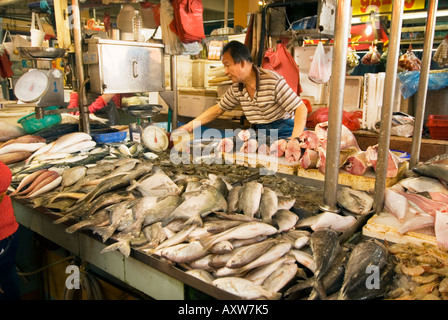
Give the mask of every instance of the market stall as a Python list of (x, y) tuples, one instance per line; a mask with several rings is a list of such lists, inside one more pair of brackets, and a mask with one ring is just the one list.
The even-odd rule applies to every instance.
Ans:
[[(200, 43), (205, 37), (195, 21), (188, 26), (171, 15), (168, 1), (160, 2), (162, 39), (143, 42), (139, 36), (139, 9), (132, 12), (134, 39), (128, 39), (125, 31), (116, 39), (110, 25), (105, 37), (83, 38), (82, 28), (75, 28), (73, 48), (67, 48), (72, 56), (76, 96), (70, 93), (70, 102), (65, 102), (63, 74), (51, 63), (65, 55), (65, 50), (34, 46), (22, 48), (20, 54), (34, 60), (35, 66), (20, 78), (14, 91), (19, 100), (3, 103), (4, 108), (24, 104), (36, 108), (33, 119), (24, 119), (47, 127), (8, 131), (13, 137), (5, 138), (0, 146), (0, 160), (9, 166), (13, 179), (7, 194), (12, 197), (17, 222), (57, 245), (72, 255), (154, 299), (186, 299), (186, 288), (192, 288), (215, 299), (314, 299), (446, 299), (448, 293), (446, 268), (447, 254), (446, 144), (440, 142), (435, 154), (425, 153), (423, 163), (420, 150), (437, 6), (437, 1), (430, 1), (421, 68), (418, 100), (410, 151), (395, 150), (391, 134), (393, 113), (398, 91), (397, 78), (404, 0), (395, 0), (391, 9), (388, 55), (382, 95), (375, 91), (376, 104), (381, 100), (376, 143), (360, 143), (361, 133), (348, 127), (344, 104), (347, 76), (351, 1), (319, 2), (317, 21), (324, 21), (327, 13), (334, 19), (334, 31), (313, 26), (309, 32), (293, 33), (296, 40), (310, 36), (316, 39), (318, 49), (323, 49), (319, 37), (328, 37), (332, 45), (331, 77), (317, 79), (309, 69), (307, 77), (316, 84), (328, 86), (327, 120), (310, 126), (296, 139), (267, 139), (246, 128), (241, 130), (206, 128), (178, 136), (179, 115), (197, 117), (198, 102), (186, 99), (180, 108), (179, 67), (181, 50), (198, 50), (194, 45), (180, 49), (180, 44)], [(98, 123), (91, 115), (117, 95), (121, 113), (132, 118), (130, 123), (117, 125)], [(212, 90), (205, 83), (225, 90), (232, 82), (220, 68), (210, 64), (200, 64), (202, 91)], [(265, 31), (254, 23), (250, 40), (254, 57), (260, 57), (265, 48)], [(364, 285), (370, 275), (365, 269), (374, 264), (383, 285), (372, 290)], [(73, 1), (74, 23), (81, 25), (81, 13), (77, 1)], [(357, 97), (371, 103), (374, 96), (365, 92), (373, 87), (364, 87)], [(283, 6), (270, 4), (262, 8), (263, 28), (268, 10)], [(177, 36), (167, 28), (171, 18), (177, 25)], [(71, 124), (61, 120), (61, 114), (65, 117), (76, 116)], [(121, 24), (130, 10), (121, 8)], [(44, 72), (36, 63), (51, 62)], [(152, 101), (148, 92), (156, 93), (158, 101)], [(98, 97), (90, 106), (88, 94)], [(165, 65), (165, 59), (170, 63), (168, 79)], [(157, 122), (161, 115), (167, 116), (166, 121)], [(311, 94), (304, 85), (303, 95)], [(199, 114), (209, 108), (201, 105)], [(174, 13), (181, 9), (174, 2)], [(409, 250), (416, 256), (409, 259)]]

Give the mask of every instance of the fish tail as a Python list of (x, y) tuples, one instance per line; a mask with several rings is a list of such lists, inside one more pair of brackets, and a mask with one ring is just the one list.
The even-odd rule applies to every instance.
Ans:
[(69, 234), (72, 234), (77, 231), (89, 225), (90, 223), (90, 221), (86, 220), (78, 223), (74, 224), (71, 226), (65, 229), (65, 232)]
[(192, 224), (199, 226), (197, 227), (201, 227), (203, 226), (203, 222), (201, 216), (199, 214), (195, 214), (185, 222), (183, 222), (185, 223), (181, 226), (184, 227), (188, 226)]
[(130, 253), (130, 242), (127, 240), (122, 240), (124, 241), (119, 241), (115, 243), (104, 248), (101, 252), (102, 253), (110, 252), (112, 251), (119, 250), (125, 257), (129, 257)]
[(326, 291), (324, 287), (323, 282), (319, 279), (318, 281), (317, 278), (314, 282), (313, 286), (319, 297), (322, 300), (326, 299), (327, 297)]
[(65, 222), (69, 220), (70, 219), (72, 219), (72, 214), (66, 214), (66, 215), (58, 219), (53, 221), (53, 224), (60, 224)]
[(131, 233), (135, 236), (137, 236), (139, 235), (141, 231), (141, 227), (143, 222), (143, 219), (140, 218), (138, 219), (130, 225), (121, 231), (124, 233)]
[(201, 236), (203, 237), (199, 237), (198, 239), (205, 250), (207, 250), (212, 246), (214, 245), (214, 241), (215, 239), (214, 237), (206, 236)]
[(273, 293), (269, 295), (268, 298), (268, 299), (273, 300), (280, 300), (282, 296), (282, 293), (276, 292), (271, 292)]
[(102, 237), (102, 241), (104, 242), (109, 238), (112, 236), (116, 229), (114, 226), (110, 225), (111, 226), (101, 227), (97, 227), (93, 228), (93, 232), (100, 235)]

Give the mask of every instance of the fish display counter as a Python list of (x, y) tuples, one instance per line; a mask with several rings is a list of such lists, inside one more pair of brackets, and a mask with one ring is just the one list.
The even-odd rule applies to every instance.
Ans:
[[(26, 159), (10, 164), (14, 179), (10, 190), (18, 222), (120, 280), (156, 299), (185, 299), (185, 286), (191, 287), (217, 299), (373, 299), (388, 297), (396, 264), (391, 258), (388, 245), (361, 234), (362, 228), (372, 216), (372, 197), (365, 191), (340, 186), (338, 194), (339, 213), (319, 211), (323, 198), (323, 181), (268, 170), (262, 167), (243, 166), (226, 162), (222, 154), (196, 158), (192, 154), (169, 150), (154, 152), (135, 142), (93, 144), (90, 136), (80, 132), (64, 135), (50, 142), (36, 142), (34, 137), (23, 137), (0, 146), (0, 155), (3, 148), (16, 153), (24, 143), (36, 144)], [(367, 276), (364, 263), (377, 265), (381, 274), (389, 285), (373, 291), (361, 286)]]

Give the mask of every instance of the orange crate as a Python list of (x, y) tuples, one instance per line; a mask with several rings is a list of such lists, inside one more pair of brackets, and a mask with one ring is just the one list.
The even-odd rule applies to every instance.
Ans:
[(429, 115), (428, 118), (426, 125), (430, 131), (430, 135), (432, 139), (443, 140), (448, 140), (448, 116), (442, 115)]

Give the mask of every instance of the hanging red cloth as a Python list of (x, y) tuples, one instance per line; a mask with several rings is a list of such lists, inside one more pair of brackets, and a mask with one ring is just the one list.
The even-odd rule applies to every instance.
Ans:
[(300, 83), (300, 79), (299, 68), (291, 55), (283, 43), (279, 42), (276, 47), (275, 52), (272, 47), (266, 50), (262, 63), (262, 68), (275, 71), (284, 77), (286, 81), (291, 88), (295, 92), (299, 95), (302, 91)]
[(2, 78), (8, 78), (13, 76), (13, 72), (11, 66), (12, 66), (12, 62), (9, 60), (8, 56), (5, 51), (0, 57), (0, 74)]

